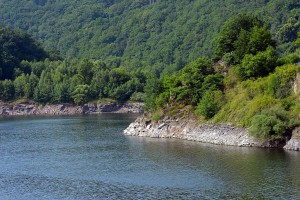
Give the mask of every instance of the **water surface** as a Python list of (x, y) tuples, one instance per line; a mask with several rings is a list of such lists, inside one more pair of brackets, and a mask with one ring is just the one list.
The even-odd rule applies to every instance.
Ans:
[(254, 148), (226, 147), (172, 139), (155, 139), (124, 136), (122, 132), (138, 115), (112, 114), (103, 114), (101, 115), (58, 117), (24, 117), (0, 118), (0, 199), (300, 199), (300, 153)]

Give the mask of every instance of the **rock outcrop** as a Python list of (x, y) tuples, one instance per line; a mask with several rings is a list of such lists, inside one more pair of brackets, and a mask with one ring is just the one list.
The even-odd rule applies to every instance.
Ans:
[(109, 103), (93, 104), (95, 103), (89, 104), (87, 104), (83, 107), (86, 107), (85, 112), (86, 113), (103, 113), (107, 112), (114, 113), (143, 113), (143, 103), (121, 103), (107, 102)]
[(17, 103), (13, 105), (7, 104), (9, 103), (0, 102), (0, 115), (6, 116), (29, 115), (65, 115), (88, 114), (93, 114), (109, 112), (116, 113), (143, 113), (143, 103), (113, 103), (91, 104), (86, 104), (83, 106), (77, 106), (73, 104), (69, 104), (65, 103), (66, 104), (48, 105), (39, 105), (32, 102), (25, 102)]
[(288, 141), (284, 147), (284, 149), (298, 151), (300, 151), (300, 128), (298, 128), (293, 131), (291, 139)]
[[(295, 140), (289, 140), (287, 144), (286, 143), (286, 139), (277, 139), (264, 141), (260, 141), (248, 135), (248, 130), (244, 128), (239, 128), (224, 124), (213, 125), (203, 124), (199, 124), (196, 119), (175, 119), (165, 118), (157, 122), (153, 122), (145, 115), (140, 117), (134, 122), (130, 124), (128, 128), (123, 131), (125, 135), (146, 137), (161, 138), (175, 138), (213, 144), (222, 145), (240, 146), (244, 146), (253, 147), (251, 146), (274, 148), (282, 148), (286, 145), (292, 146), (292, 148), (284, 148), (295, 150), (300, 147), (299, 138)], [(292, 144), (289, 143), (293, 141)]]

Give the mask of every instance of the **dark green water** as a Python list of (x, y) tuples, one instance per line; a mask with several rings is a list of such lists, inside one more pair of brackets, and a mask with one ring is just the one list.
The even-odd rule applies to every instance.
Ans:
[(275, 150), (218, 146), (178, 140), (129, 137), (123, 135), (123, 130), (135, 119), (136, 115), (107, 114), (88, 116), (23, 118), (0, 118), (0, 199), (300, 199), (300, 153)]

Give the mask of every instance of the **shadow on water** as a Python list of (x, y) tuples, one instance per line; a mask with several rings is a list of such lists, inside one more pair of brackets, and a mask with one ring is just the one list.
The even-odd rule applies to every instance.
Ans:
[(203, 174), (203, 180), (198, 176), (198, 183), (202, 181), (207, 185), (207, 177), (213, 181), (208, 184), (213, 184), (213, 188), (219, 191), (226, 188), (229, 194), (253, 198), (276, 198), (281, 197), (285, 198), (290, 196), (294, 198), (300, 196), (300, 163), (299, 152), (289, 152), (279, 149), (270, 149), (239, 147), (222, 146), (172, 139), (132, 138), (128, 137), (129, 142), (134, 150), (137, 146), (142, 146), (139, 150), (141, 157), (145, 157), (156, 165), (158, 169), (164, 167), (169, 169), (176, 168), (179, 172), (176, 173), (184, 172), (184, 170), (190, 170), (196, 176), (197, 172)]

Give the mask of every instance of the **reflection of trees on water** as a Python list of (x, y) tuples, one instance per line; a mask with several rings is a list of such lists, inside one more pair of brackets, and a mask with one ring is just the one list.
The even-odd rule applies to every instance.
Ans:
[[(133, 145), (141, 145), (139, 154), (147, 160), (151, 161), (158, 171), (162, 168), (173, 170), (178, 170), (179, 173), (192, 171), (194, 174), (199, 173), (210, 179), (217, 180), (217, 184), (228, 188), (228, 191), (235, 191), (236, 195), (243, 194), (249, 194), (249, 198), (256, 197), (265, 198), (278, 195), (288, 197), (292, 197), (300, 192), (300, 160), (298, 151), (296, 154), (276, 149), (249, 148), (245, 147), (235, 147), (204, 144), (195, 142), (167, 139), (135, 138), (129, 138)], [(284, 189), (289, 185), (289, 190)]]

